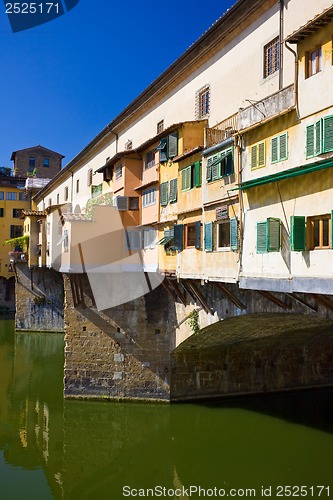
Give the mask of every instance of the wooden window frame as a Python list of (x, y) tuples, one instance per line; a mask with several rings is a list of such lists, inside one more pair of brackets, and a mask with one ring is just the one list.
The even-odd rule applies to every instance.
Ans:
[[(326, 250), (331, 248), (330, 242), (332, 241), (332, 231), (331, 214), (324, 214), (322, 215), (307, 217), (306, 225), (307, 245), (307, 250)], [(328, 245), (323, 245), (323, 238), (324, 234), (323, 227), (323, 223), (324, 219), (328, 221)], [(315, 221), (319, 221), (319, 245), (316, 246), (314, 241), (315, 237), (315, 230), (314, 225)]]
[[(196, 227), (195, 223), (190, 223), (185, 225), (185, 243), (184, 247), (187, 248), (195, 248), (196, 238)], [(193, 234), (191, 234), (191, 238), (192, 238), (190, 241), (189, 232), (192, 232), (193, 230)], [(193, 242), (192, 240), (193, 238)]]
[(208, 117), (210, 113), (211, 105), (211, 92), (210, 85), (208, 84), (199, 89), (196, 93), (195, 100), (195, 108), (196, 106), (195, 113), (196, 119), (202, 119)]
[(155, 150), (149, 150), (145, 155), (144, 166), (144, 170), (147, 170), (155, 166), (156, 164), (156, 156), (155, 158), (156, 153)]
[(157, 134), (162, 133), (164, 130), (164, 119), (160, 120), (157, 124)]
[(280, 42), (279, 37), (276, 37), (264, 46), (264, 57), (263, 78), (265, 79), (272, 75), (278, 71), (280, 67)]
[[(317, 46), (317, 47), (311, 50), (306, 52), (306, 72), (305, 77), (306, 79), (317, 74), (322, 71), (323, 58), (322, 57), (322, 48), (321, 46)], [(312, 55), (315, 55), (315, 68), (313, 71), (313, 62)]]
[[(230, 228), (230, 218), (226, 218), (218, 221), (217, 220), (215, 225), (216, 227), (216, 250), (219, 251), (226, 251), (231, 250)], [(220, 241), (220, 228), (223, 226), (228, 226), (228, 230), (227, 232), (228, 236), (228, 240), (229, 240), (227, 245), (223, 245), (221, 246), (219, 245)]]

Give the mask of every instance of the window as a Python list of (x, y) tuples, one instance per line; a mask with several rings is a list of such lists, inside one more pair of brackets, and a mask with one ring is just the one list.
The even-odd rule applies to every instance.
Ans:
[(48, 158), (44, 158), (43, 161), (43, 167), (44, 167), (48, 168), (49, 166), (49, 160)]
[(230, 219), (229, 219), (216, 223), (217, 230), (216, 241), (216, 245), (217, 249), (228, 248), (230, 247)]
[(329, 115), (316, 121), (316, 122), (311, 124), (306, 127), (306, 158), (311, 158), (318, 155), (328, 152), (333, 151), (333, 115)]
[(175, 225), (174, 226), (174, 244), (173, 246), (174, 250), (182, 251), (183, 249), (183, 225), (181, 224), (177, 224)]
[(4, 208), (0, 208), (0, 216), (1, 218), (4, 217)]
[(89, 188), (92, 184), (93, 180), (93, 170), (91, 169), (89, 169), (87, 173), (87, 185)]
[(23, 234), (23, 226), (15, 225), (11, 225), (10, 228), (10, 238), (14, 238), (21, 237)]
[(317, 47), (317, 48), (313, 50), (306, 53), (306, 75), (305, 77), (307, 78), (316, 74), (322, 70), (322, 49), (321, 47)]
[(168, 181), (163, 183), (160, 186), (160, 205), (162, 206), (166, 206), (168, 203), (168, 197), (169, 183)]
[(210, 111), (210, 87), (211, 86), (207, 85), (199, 89), (196, 93), (196, 100), (195, 98), (196, 104), (195, 115), (196, 119), (200, 119), (204, 118), (208, 116)]
[(77, 179), (76, 184), (76, 193), (79, 193), (80, 185), (79, 179)]
[(195, 224), (189, 224), (185, 225), (185, 247), (190, 248), (188, 247), (193, 247), (194, 249), (195, 243), (196, 231)]
[(163, 244), (164, 246), (164, 250), (167, 251), (174, 251), (174, 228), (170, 229), (165, 229), (164, 232), (164, 236), (159, 242), (159, 244)]
[(68, 230), (64, 230), (63, 241), (64, 247), (64, 251), (66, 254), (69, 250), (69, 245)]
[(262, 168), (260, 167), (265, 167), (266, 163), (266, 152), (265, 141), (259, 143), (252, 146), (251, 147), (250, 151), (251, 159), (251, 169)]
[(22, 209), (13, 209), (13, 218), (20, 218), (22, 215)]
[(306, 248), (306, 231), (305, 216), (291, 216), (290, 221), (290, 246), (292, 251), (304, 251)]
[(132, 230), (127, 230), (126, 233), (127, 249), (130, 251), (140, 250), (141, 248), (141, 231), (138, 229), (130, 229)]
[(69, 193), (69, 188), (66, 186), (64, 190), (64, 200), (67, 201), (68, 201)]
[(53, 205), (52, 204), (52, 200), (53, 199), (49, 198), (48, 203), (49, 206)]
[(185, 168), (181, 170), (182, 191), (187, 191), (193, 188), (194, 187), (200, 187), (201, 185), (201, 162), (196, 162), (196, 163)]
[(56, 197), (57, 201), (57, 205), (59, 205), (60, 199), (60, 197), (59, 192)]
[(16, 200), (16, 192), (6, 192), (6, 200), (12, 201)]
[(176, 178), (171, 180), (170, 181), (170, 185), (169, 198), (169, 202), (172, 203), (176, 202), (177, 201), (178, 189), (178, 179)]
[(157, 125), (157, 134), (161, 133), (162, 131), (163, 133), (164, 127), (164, 120), (162, 120), (158, 122)]
[(332, 238), (331, 231), (331, 215), (329, 214), (322, 215), (313, 217), (308, 217), (306, 226), (307, 228), (308, 243), (308, 247), (310, 250), (319, 249), (330, 249), (330, 242)]
[(234, 172), (233, 149), (228, 149), (208, 158), (207, 163), (206, 177), (206, 181), (209, 182), (214, 181), (233, 174)]
[(284, 133), (271, 139), (271, 162), (274, 163), (285, 160), (288, 158), (288, 134)]
[(115, 180), (116, 180), (122, 177), (122, 165), (118, 165), (117, 167), (116, 165), (115, 172)]
[(211, 251), (209, 252), (213, 251), (213, 222), (209, 222), (204, 224), (204, 249), (206, 252)]
[(279, 70), (280, 62), (280, 46), (279, 37), (275, 37), (271, 42), (264, 46), (264, 67), (263, 74), (264, 78), (266, 78), (274, 73)]
[(129, 197), (129, 210), (139, 210), (139, 197)]
[(147, 152), (145, 156), (144, 164), (144, 168), (145, 170), (150, 168), (154, 166), (155, 164), (155, 150), (150, 150), (152, 151)]
[(145, 207), (152, 205), (156, 203), (156, 187), (143, 191), (142, 196), (142, 206)]
[(144, 249), (151, 248), (153, 245), (155, 241), (156, 237), (156, 229), (152, 228), (145, 228), (143, 231), (143, 245)]
[(177, 156), (178, 152), (178, 133), (174, 133), (170, 134), (165, 138), (161, 139), (159, 146), (157, 148), (160, 154), (160, 163), (164, 163), (168, 161), (168, 159), (171, 159)]
[(19, 195), (19, 201), (28, 201), (29, 199), (29, 197), (28, 193), (22, 192), (20, 192)]
[(280, 249), (280, 228), (281, 224), (280, 219), (272, 218), (268, 218), (266, 221), (257, 223), (257, 243), (256, 247), (257, 253), (274, 252), (278, 252)]
[(4, 200), (4, 192), (2, 191), (0, 191), (0, 200)]
[(29, 160), (29, 172), (30, 170), (30, 169), (34, 169), (35, 165), (35, 159), (34, 157), (30, 157)]

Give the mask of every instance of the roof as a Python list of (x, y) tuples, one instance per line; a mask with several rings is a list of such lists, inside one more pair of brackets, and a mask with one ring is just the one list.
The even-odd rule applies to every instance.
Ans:
[(315, 32), (319, 29), (331, 22), (333, 18), (333, 5), (332, 5), (326, 9), (321, 13), (316, 16), (311, 20), (287, 37), (286, 37), (285, 41), (294, 44), (298, 43), (308, 36)]
[(173, 158), (173, 162), (177, 162), (185, 159), (203, 150), (203, 146), (198, 146), (188, 151), (186, 151), (180, 155), (176, 156), (178, 157)]
[(22, 213), (22, 215), (26, 217), (35, 216), (46, 216), (47, 214), (47, 212), (46, 211), (28, 210), (23, 210)]
[(54, 183), (66, 175), (67, 171), (71, 171), (93, 148), (108, 137), (115, 137), (120, 129), (129, 118), (134, 119), (136, 114), (146, 112), (152, 104), (154, 99), (159, 100), (186, 78), (189, 70), (193, 70), (203, 64), (205, 58), (213, 56), (223, 45), (228, 43), (237, 36), (244, 32), (245, 26), (248, 25), (269, 9), (276, 4), (276, 0), (237, 0), (235, 4), (229, 9), (195, 42), (173, 63), (158, 77), (116, 117), (55, 176), (49, 186), (35, 195), (34, 199), (40, 199)]
[(25, 151), (34, 150), (38, 149), (43, 151), (46, 152), (58, 155), (59, 156), (62, 158), (66, 157), (62, 155), (61, 154), (49, 149), (44, 147), (40, 145), (36, 145), (38, 146), (33, 146), (28, 148), (20, 149), (22, 150), (17, 150), (13, 152), (10, 159), (14, 162), (16, 153)]

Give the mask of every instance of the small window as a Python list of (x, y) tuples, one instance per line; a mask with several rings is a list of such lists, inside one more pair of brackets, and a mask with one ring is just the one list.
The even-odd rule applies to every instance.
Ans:
[(271, 42), (264, 46), (264, 64), (263, 77), (266, 78), (271, 75), (278, 71), (280, 66), (280, 46), (279, 37), (275, 37)]
[(52, 204), (52, 200), (53, 199), (49, 198), (48, 203), (49, 206), (53, 205)]
[(23, 226), (15, 225), (11, 225), (10, 228), (10, 238), (14, 238), (21, 237), (23, 234)]
[(89, 188), (92, 184), (93, 180), (93, 170), (91, 169), (89, 169), (87, 173), (87, 185)]
[(4, 208), (0, 208), (0, 216), (1, 218), (4, 217)]
[(196, 233), (195, 228), (195, 224), (187, 224), (185, 227), (185, 247), (194, 247), (195, 245), (195, 237)]
[(169, 187), (169, 183), (168, 181), (160, 184), (160, 205), (162, 206), (166, 206), (168, 203), (168, 195)]
[(271, 161), (272, 163), (276, 163), (287, 159), (288, 157), (288, 134), (284, 133), (271, 139)]
[(314, 75), (318, 73), (322, 70), (322, 49), (321, 47), (317, 47), (317, 48), (313, 50), (306, 53), (306, 78), (307, 78)]
[(60, 197), (59, 192), (56, 197), (57, 201), (57, 205), (59, 205), (60, 201)]
[(145, 170), (150, 168), (154, 166), (155, 164), (155, 150), (150, 150), (152, 151), (147, 152), (145, 156), (144, 164), (144, 168)]
[(34, 168), (35, 166), (35, 159), (34, 157), (30, 157), (29, 160), (29, 167)]
[(142, 196), (142, 206), (145, 207), (152, 205), (156, 203), (156, 187), (143, 191)]
[(19, 201), (27, 201), (29, 200), (29, 196), (28, 193), (22, 192), (20, 192), (19, 195)]
[(0, 200), (4, 200), (4, 192), (2, 191), (0, 191)]
[(120, 179), (122, 176), (122, 165), (118, 165), (117, 167), (116, 165), (115, 172), (115, 180)]
[(13, 218), (20, 218), (22, 215), (22, 209), (13, 209)]
[(138, 229), (130, 229), (132, 230), (127, 230), (126, 233), (127, 249), (130, 251), (140, 250), (142, 245), (141, 244), (141, 231)]
[(251, 169), (262, 168), (260, 167), (265, 167), (266, 163), (266, 150), (265, 141), (259, 143), (252, 146), (251, 145), (250, 151)]
[(79, 179), (77, 179), (76, 184), (76, 193), (79, 193), (80, 185)]
[(16, 192), (6, 192), (6, 200), (12, 201), (16, 200), (17, 196), (16, 197)]
[(159, 134), (163, 132), (164, 128), (164, 120), (162, 120), (158, 122), (157, 125), (157, 134)]
[(152, 228), (147, 228), (143, 230), (143, 245), (144, 249), (151, 248), (153, 245), (156, 239), (156, 229)]
[(139, 210), (139, 197), (129, 197), (129, 210)]
[(195, 115), (196, 119), (200, 119), (204, 118), (208, 116), (210, 112), (210, 87), (211, 86), (207, 85), (199, 89), (196, 93), (196, 106)]
[(307, 227), (308, 247), (310, 250), (321, 249), (330, 249), (331, 233), (331, 214), (319, 215), (321, 216), (309, 217), (307, 219)]
[(181, 170), (181, 180), (182, 182), (181, 187), (182, 191), (187, 191), (195, 187), (200, 187), (201, 185), (201, 162), (196, 162), (196, 163), (185, 168)]
[(49, 168), (48, 167), (50, 166), (49, 159), (50, 158), (44, 158), (43, 161), (43, 167)]
[(227, 219), (216, 224), (217, 231), (216, 238), (216, 245), (217, 249), (230, 248), (230, 219)]
[(311, 158), (318, 155), (332, 151), (333, 151), (333, 115), (328, 115), (307, 126), (306, 127), (306, 158)]
[(67, 201), (68, 201), (69, 193), (69, 188), (66, 186), (64, 190), (64, 200)]
[(176, 178), (171, 180), (170, 181), (169, 200), (170, 203), (174, 203), (177, 201), (178, 189), (178, 179)]
[(233, 150), (229, 149), (211, 157), (207, 159), (206, 181), (209, 182), (217, 180), (231, 175), (234, 173), (234, 169)]
[(274, 252), (280, 251), (281, 242), (281, 223), (280, 219), (274, 218), (269, 218), (265, 221), (257, 223), (257, 240), (256, 249), (257, 253)]

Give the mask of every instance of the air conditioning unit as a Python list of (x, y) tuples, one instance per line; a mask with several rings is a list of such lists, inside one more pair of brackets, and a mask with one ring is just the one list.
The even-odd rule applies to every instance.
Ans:
[(118, 196), (115, 201), (116, 201), (116, 205), (118, 210), (121, 211), (127, 211), (129, 208), (129, 200), (127, 196)]

